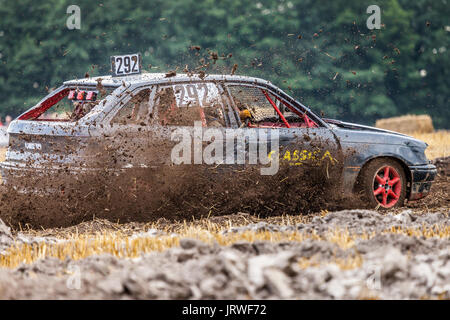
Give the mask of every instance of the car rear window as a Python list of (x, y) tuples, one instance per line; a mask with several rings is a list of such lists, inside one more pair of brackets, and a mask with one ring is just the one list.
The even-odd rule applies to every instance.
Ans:
[(34, 107), (20, 117), (19, 120), (48, 121), (61, 121), (74, 122), (79, 120), (89, 113), (97, 104), (112, 92), (115, 88), (107, 88), (103, 87), (99, 88), (93, 86), (91, 87), (71, 87), (62, 89), (49, 97), (38, 105)]

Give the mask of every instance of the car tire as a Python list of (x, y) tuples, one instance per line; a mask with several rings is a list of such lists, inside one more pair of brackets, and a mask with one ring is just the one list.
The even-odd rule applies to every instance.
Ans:
[(372, 208), (384, 209), (385, 210), (403, 206), (406, 197), (407, 185), (407, 181), (405, 172), (402, 166), (395, 160), (387, 158), (380, 158), (369, 162), (363, 169), (360, 181), (360, 186), (365, 202)]

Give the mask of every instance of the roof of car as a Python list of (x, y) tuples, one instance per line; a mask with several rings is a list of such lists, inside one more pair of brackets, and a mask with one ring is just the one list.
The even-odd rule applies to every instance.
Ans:
[(208, 74), (202, 78), (200, 78), (199, 74), (190, 74), (190, 75), (183, 73), (168, 77), (165, 73), (141, 73), (143, 74), (117, 77), (113, 77), (110, 75), (71, 80), (63, 82), (66, 85), (97, 85), (99, 80), (103, 86), (110, 86), (117, 87), (124, 83), (127, 84), (165, 83), (195, 81), (226, 81), (249, 82), (264, 84), (272, 84), (268, 81), (253, 77), (234, 75), (212, 74)]

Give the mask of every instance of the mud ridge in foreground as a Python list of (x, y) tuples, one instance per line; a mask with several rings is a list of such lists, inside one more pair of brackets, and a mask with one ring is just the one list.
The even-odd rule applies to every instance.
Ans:
[[(339, 299), (372, 298), (391, 299), (450, 298), (450, 243), (448, 231), (450, 225), (448, 214), (440, 213), (417, 214), (410, 210), (406, 210), (397, 215), (383, 214), (368, 210), (344, 210), (314, 218), (310, 223), (289, 225), (261, 223), (221, 230), (224, 237), (248, 232), (295, 233), (311, 234), (314, 230), (315, 237), (306, 238), (302, 241), (257, 241), (253, 242), (237, 241), (225, 246), (189, 238), (181, 238), (178, 246), (159, 252), (148, 253), (132, 259), (121, 259), (109, 254), (94, 255), (78, 260), (49, 258), (41, 259), (29, 265), (23, 264), (14, 269), (0, 269), (0, 299), (38, 298), (42, 299), (65, 298), (98, 299), (146, 298), (153, 299), (299, 299)], [(419, 234), (411, 236), (408, 231), (415, 230)], [(436, 230), (431, 235), (428, 230)]]
[[(94, 176), (78, 176), (76, 182), (67, 182), (63, 173), (60, 178), (54, 174), (49, 178), (53, 182), (50, 192), (25, 194), (12, 190), (6, 190), (1, 194), (0, 216), (5, 222), (14, 227), (29, 225), (35, 228), (64, 227), (91, 220), (95, 217), (123, 223), (133, 221), (154, 221), (162, 217), (167, 219), (182, 220), (242, 212), (263, 216), (274, 216), (284, 214), (304, 214), (342, 207), (355, 207), (355, 201), (339, 202), (341, 195), (337, 186), (337, 179), (325, 165), (317, 167), (302, 167), (284, 166), (273, 176), (263, 176), (257, 167), (238, 166), (231, 168), (223, 168), (219, 166), (176, 166), (153, 169), (130, 171), (125, 175), (117, 176), (105, 173)], [(28, 177), (25, 181), (23, 189), (39, 186), (40, 178)]]

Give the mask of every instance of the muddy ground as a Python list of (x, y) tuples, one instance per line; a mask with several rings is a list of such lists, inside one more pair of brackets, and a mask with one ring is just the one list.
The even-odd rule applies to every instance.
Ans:
[[(305, 214), (301, 222), (286, 223), (286, 217), (262, 214), (258, 216), (245, 213), (208, 217), (211, 222), (225, 225), (220, 232), (223, 236), (244, 234), (249, 231), (274, 233), (316, 235), (301, 241), (294, 240), (249, 242), (244, 239), (225, 246), (189, 238), (181, 238), (179, 246), (158, 252), (147, 253), (137, 258), (119, 258), (104, 254), (76, 260), (68, 259), (44, 258), (29, 264), (22, 264), (15, 268), (0, 268), (0, 299), (7, 299), (236, 299), (450, 299), (450, 241), (449, 236), (450, 218), (449, 177), (450, 158), (436, 160), (439, 170), (439, 176), (432, 190), (432, 195), (420, 201), (408, 204), (403, 208), (386, 212), (358, 209)], [(77, 233), (88, 235), (100, 232), (121, 232), (132, 237), (156, 237), (162, 234), (176, 235), (181, 223), (177, 220), (160, 218), (157, 224), (162, 230), (150, 229), (149, 222), (132, 222), (117, 224), (100, 218), (61, 228), (10, 228), (5, 224), (0, 224), (0, 254), (6, 254), (13, 244), (64, 241), (67, 235)], [(335, 236), (330, 238), (330, 230)]]

